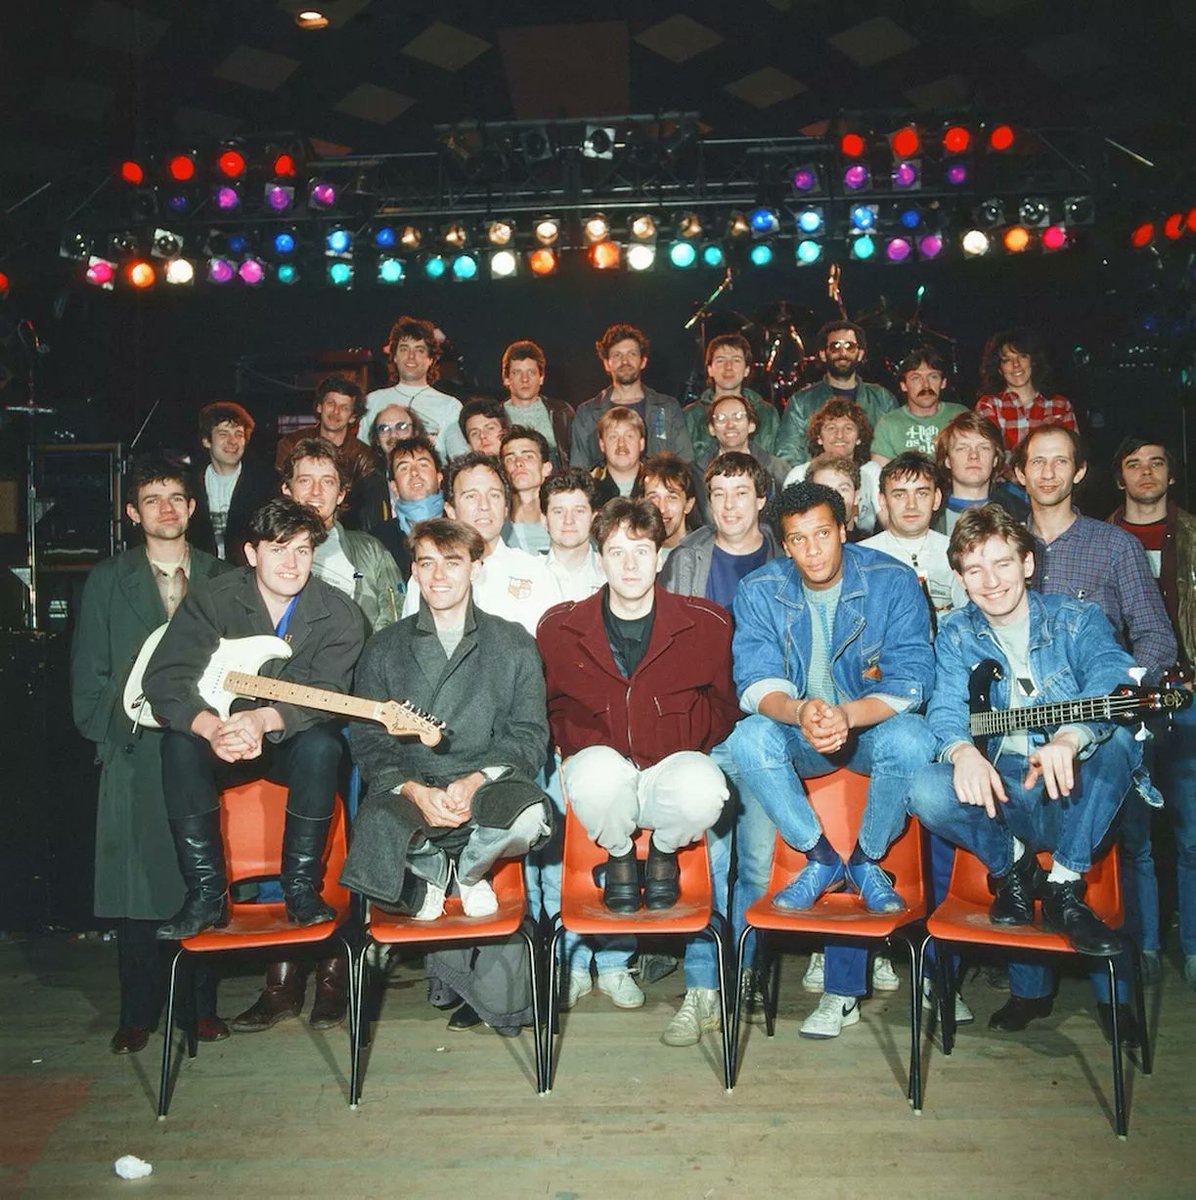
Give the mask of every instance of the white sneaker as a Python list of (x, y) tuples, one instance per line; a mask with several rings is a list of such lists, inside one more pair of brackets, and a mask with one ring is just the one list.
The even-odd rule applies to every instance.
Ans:
[(891, 960), (878, 954), (873, 960), (872, 971), (872, 987), (874, 991), (885, 992), (893, 992), (899, 990), (900, 980), (894, 969)]
[(842, 996), (831, 993), (824, 993), (816, 1009), (806, 1019), (801, 1026), (799, 1032), (802, 1037), (818, 1039), (830, 1039), (838, 1036), (843, 1028), (858, 1023), (860, 1019), (860, 1008), (858, 998), (850, 996)]
[(593, 982), (590, 972), (587, 968), (586, 970), (571, 970), (569, 976), (567, 987), (564, 995), (561, 1000), (561, 1007), (566, 1010), (572, 1009), (579, 1000), (593, 991)]
[(489, 881), (484, 879), (475, 884), (468, 884), (458, 879), (463, 911), (467, 917), (484, 917), (491, 916), (498, 912), (499, 906), (497, 898)]
[(811, 956), (809, 964), (801, 980), (801, 986), (805, 991), (813, 993), (822, 993), (824, 985), (824, 953), (815, 951)]
[(427, 881), (425, 898), (419, 911), (413, 915), (412, 919), (419, 921), (433, 921), (443, 915), (445, 904), (446, 892), (444, 888)]
[(719, 990), (706, 988), (688, 988), (680, 1008), (666, 1027), (661, 1036), (662, 1042), (668, 1046), (681, 1047), (695, 1045), (700, 1041), (703, 1031), (717, 1031), (721, 1026)]
[(597, 989), (610, 998), (616, 1007), (624, 1009), (642, 1008), (647, 998), (626, 969), (597, 974)]
[[(974, 1023), (975, 1019), (974, 1014), (962, 999), (961, 995), (957, 992), (955, 996), (954, 1011), (955, 1024), (959, 1026)], [(935, 1008), (936, 1004), (932, 980), (927, 978), (923, 980), (922, 1008), (928, 1010)]]

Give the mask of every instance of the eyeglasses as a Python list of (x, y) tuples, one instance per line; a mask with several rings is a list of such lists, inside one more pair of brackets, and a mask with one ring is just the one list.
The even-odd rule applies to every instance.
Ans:
[(847, 350), (858, 351), (859, 347), (858, 343), (854, 341), (849, 341), (841, 339), (831, 341), (827, 344), (829, 349), (834, 350)]
[(729, 413), (717, 413), (712, 418), (713, 423), (720, 425), (724, 425), (728, 423), (736, 423), (745, 422), (748, 418), (748, 414), (744, 411), (740, 411)]
[(413, 429), (413, 423), (409, 421), (402, 421), (393, 423), (379, 423), (375, 425), (375, 431), (379, 434), (381, 434), (393, 431), (401, 433), (409, 431)]

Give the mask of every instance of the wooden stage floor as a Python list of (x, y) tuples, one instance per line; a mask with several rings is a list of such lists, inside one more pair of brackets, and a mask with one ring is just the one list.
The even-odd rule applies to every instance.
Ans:
[[(549, 1200), (719, 1198), (755, 1196), (888, 1197), (1176, 1197), (1196, 1195), (1196, 999), (1168, 958), (1162, 986), (1147, 993), (1157, 1057), (1152, 1078), (1129, 1068), (1130, 1136), (1122, 1143), (1110, 1131), (1110, 1053), (1099, 1032), (1086, 979), (1065, 977), (1053, 1015), (1017, 1036), (989, 1034), (986, 1019), (1005, 998), (973, 979), (964, 991), (977, 1016), (948, 1060), (936, 1040), (925, 1048), (926, 1110), (916, 1117), (906, 1102), (908, 975), (897, 993), (865, 1002), (862, 1022), (827, 1043), (798, 1039), (797, 1024), (816, 1002), (798, 986), (806, 956), (786, 957), (777, 1037), (769, 1042), (761, 1025), (745, 1026), (742, 1069), (733, 1095), (723, 1093), (716, 1036), (689, 1050), (668, 1048), (658, 1040), (684, 988), (676, 973), (650, 986), (644, 1009), (620, 1012), (596, 992), (566, 1016), (555, 1091), (541, 1098), (533, 1090), (530, 1034), (508, 1041), (484, 1029), (448, 1034), (444, 1015), (427, 1006), (419, 960), (392, 969), (359, 1110), (347, 1109), (348, 1033), (314, 1034), (304, 1018), (207, 1046), (181, 1067), (168, 1120), (155, 1120), (160, 1036), (139, 1055), (119, 1059), (107, 1051), (116, 1003), (114, 945), (59, 936), (0, 940), (0, 1196), (328, 1197), (427, 1197), (442, 1200), (543, 1197)], [(262, 978), (244, 961), (220, 985), (220, 1012), (227, 1017), (251, 1003)], [(113, 1160), (130, 1152), (154, 1164), (151, 1178), (129, 1183), (113, 1175)]]

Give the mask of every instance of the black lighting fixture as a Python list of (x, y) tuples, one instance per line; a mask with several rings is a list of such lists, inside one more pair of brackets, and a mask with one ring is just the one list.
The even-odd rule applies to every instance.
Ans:
[(582, 143), (582, 156), (591, 159), (603, 159), (608, 160), (613, 158), (614, 152), (616, 130), (614, 126), (594, 125), (586, 125)]

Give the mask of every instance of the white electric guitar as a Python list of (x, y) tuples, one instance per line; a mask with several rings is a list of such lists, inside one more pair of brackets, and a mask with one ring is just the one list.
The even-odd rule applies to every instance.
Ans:
[[(228, 719), (233, 701), (241, 696), (283, 702), (349, 717), (379, 722), (392, 736), (417, 735), (425, 746), (433, 746), (440, 742), (445, 723), (405, 702), (371, 700), (259, 675), (260, 667), (269, 660), (290, 658), (292, 652), (288, 642), (275, 636), (261, 635), (221, 640), (196, 684), (201, 698), (224, 719)], [(167, 628), (165, 623), (148, 636), (132, 668), (122, 696), (123, 709), (136, 726), (157, 729), (162, 727), (146, 702), (143, 690), (143, 678), (148, 662)]]

